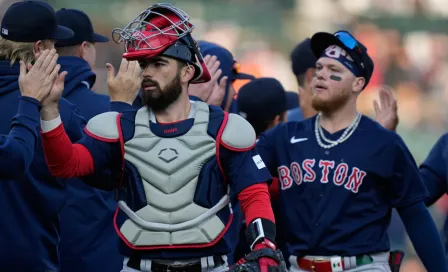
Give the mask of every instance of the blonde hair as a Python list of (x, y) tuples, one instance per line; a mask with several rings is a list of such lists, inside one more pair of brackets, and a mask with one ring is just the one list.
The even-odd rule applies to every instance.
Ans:
[(35, 59), (34, 46), (35, 42), (18, 42), (7, 40), (1, 37), (0, 38), (0, 59), (9, 60), (11, 65), (21, 60), (27, 64), (29, 63), (33, 63)]

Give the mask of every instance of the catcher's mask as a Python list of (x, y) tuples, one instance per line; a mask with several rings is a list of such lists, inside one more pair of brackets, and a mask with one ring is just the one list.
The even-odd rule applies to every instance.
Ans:
[(195, 26), (189, 22), (189, 16), (183, 11), (169, 4), (155, 4), (142, 12), (123, 29), (114, 29), (112, 34), (113, 40), (117, 43), (124, 42), (125, 52), (122, 56), (128, 60), (141, 60), (161, 55), (174, 58), (186, 62), (195, 67), (195, 73), (191, 83), (201, 83), (209, 81), (211, 77), (201, 55), (196, 41), (192, 38), (191, 33)]

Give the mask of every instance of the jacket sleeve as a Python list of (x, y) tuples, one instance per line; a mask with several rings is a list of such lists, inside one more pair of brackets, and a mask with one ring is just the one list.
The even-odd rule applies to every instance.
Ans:
[(35, 99), (23, 96), (19, 98), (19, 103), (18, 114), (13, 119), (10, 132), (8, 135), (0, 135), (0, 156), (1, 160), (0, 167), (0, 177), (3, 179), (12, 179), (28, 170), (30, 165), (33, 160), (36, 143), (38, 135), (39, 119), (39, 111), (40, 103)]

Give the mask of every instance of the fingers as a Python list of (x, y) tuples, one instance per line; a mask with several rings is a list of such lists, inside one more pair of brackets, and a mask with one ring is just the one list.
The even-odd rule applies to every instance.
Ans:
[(226, 76), (225, 76), (220, 80), (219, 85), (220, 88), (223, 92), (224, 94), (225, 90), (225, 89), (227, 82), (228, 77)]
[(115, 69), (112, 64), (108, 63), (106, 64), (107, 72), (107, 82), (109, 82), (113, 80), (115, 76)]
[(40, 55), (38, 54), (36, 54), (40, 56), (38, 58), (33, 66), (34, 67), (37, 69), (39, 69), (42, 65), (44, 61), (50, 52), (50, 50), (44, 50)]
[(58, 77), (59, 71), (61, 67), (58, 63), (51, 73), (49, 77), (52, 82), (54, 82)]
[(375, 99), (373, 102), (373, 104), (376, 116), (378, 116), (380, 112), (380, 108), (378, 103)]
[(135, 60), (135, 67), (134, 65), (133, 75), (136, 77), (140, 77), (140, 76), (142, 72), (140, 65), (137, 60), (136, 62)]
[(217, 82), (222, 73), (222, 71), (223, 70), (219, 69), (213, 74), (211, 74), (212, 76), (210, 82)]
[(210, 55), (206, 55), (203, 59), (204, 62), (207, 67), (208, 67), (209, 62), (211, 57)]
[(27, 70), (30, 71), (32, 69), (33, 65), (30, 63), (25, 66), (27, 66)]
[(125, 58), (123, 58), (120, 65), (118, 73), (127, 71), (129, 63)]
[(60, 84), (64, 84), (66, 75), (69, 73), (65, 71), (64, 71), (62, 72), (58, 75), (58, 76), (56, 80), (56, 82)]
[[(42, 54), (42, 57), (44, 57), (43, 61), (40, 67), (37, 67), (44, 71), (48, 72), (49, 75), (53, 69), (49, 70), (46, 69), (50, 66), (50, 65), (54, 58), (56, 54), (56, 50), (55, 49), (51, 49), (46, 55)], [(56, 59), (57, 61), (57, 57), (56, 55)]]
[(25, 63), (23, 61), (19, 61), (20, 66), (20, 70), (19, 79), (26, 75), (27, 72)]
[[(55, 68), (57, 65), (58, 55), (55, 50), (52, 58), (48, 64), (47, 68), (46, 69), (46, 73), (48, 74), (52, 73), (52, 72)], [(51, 52), (48, 56), (48, 58), (52, 55)], [(43, 67), (45, 67), (45, 60), (44, 63), (42, 66)]]
[(208, 62), (207, 67), (211, 75), (213, 76), (214, 72), (215, 74), (219, 68), (220, 64), (221, 63), (217, 60), (216, 56), (212, 56), (210, 59), (209, 64)]

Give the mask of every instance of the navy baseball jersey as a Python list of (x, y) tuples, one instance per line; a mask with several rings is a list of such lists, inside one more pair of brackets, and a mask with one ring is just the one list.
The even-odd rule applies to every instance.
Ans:
[[(448, 162), (447, 158), (448, 152), (448, 133), (440, 137), (440, 138), (434, 146), (425, 160), (420, 167), (420, 174), (424, 183), (427, 188), (429, 195), (425, 202), (428, 206), (431, 205), (439, 199), (443, 195), (448, 192)], [(444, 227), (445, 249), (448, 249), (448, 242), (446, 238), (448, 237), (448, 219), (446, 219)]]
[[(343, 256), (352, 256), (389, 250), (389, 241), (386, 233), (390, 220), (392, 208), (409, 205), (423, 200), (428, 194), (421, 181), (415, 161), (402, 140), (396, 133), (385, 129), (368, 117), (362, 116), (359, 125), (350, 138), (333, 148), (325, 149), (318, 145), (315, 134), (315, 117), (299, 122), (291, 122), (279, 125), (262, 135), (257, 144), (257, 148), (271, 174), (279, 178), (280, 184), (280, 196), (283, 225), (287, 226), (284, 230), (288, 254), (299, 256), (309, 255), (324, 256), (338, 255)], [(331, 134), (324, 130), (327, 139), (336, 140), (342, 135), (343, 130)]]

